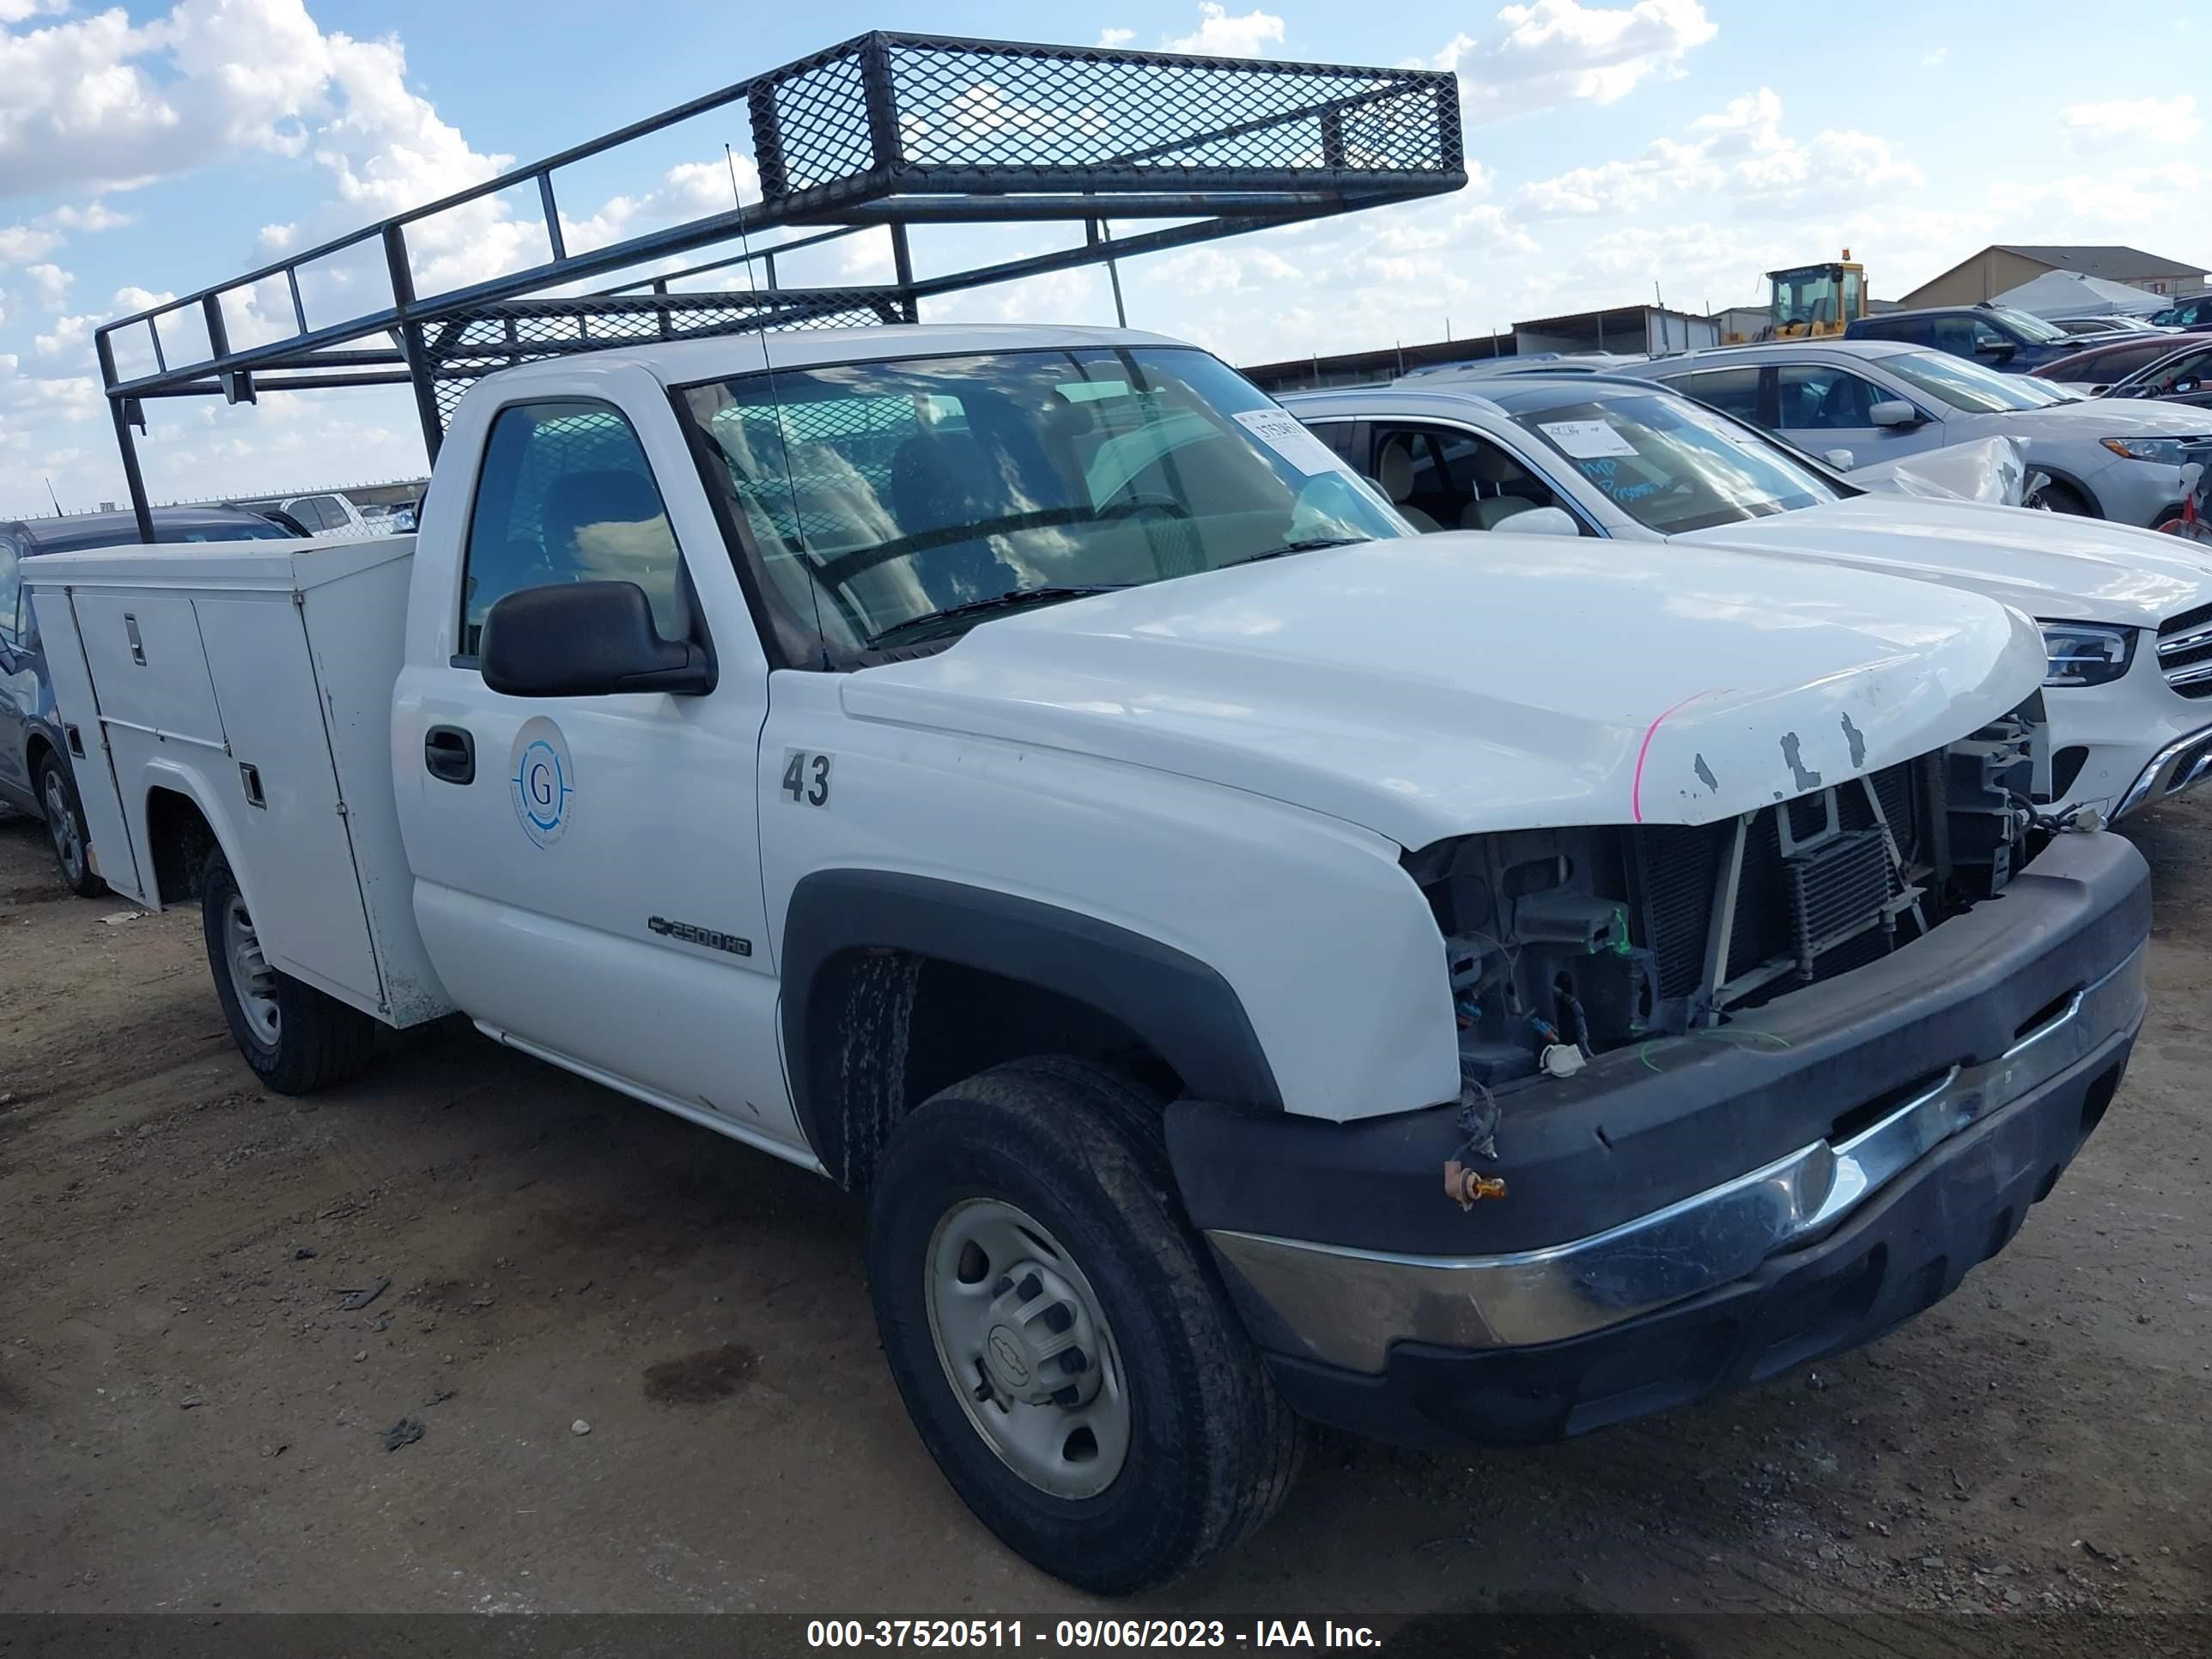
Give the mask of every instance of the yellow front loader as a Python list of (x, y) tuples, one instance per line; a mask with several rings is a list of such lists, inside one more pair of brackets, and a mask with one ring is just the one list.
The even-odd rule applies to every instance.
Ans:
[[(1867, 314), (1863, 266), (1851, 260), (1847, 247), (1839, 261), (1778, 270), (1766, 273), (1771, 288), (1768, 324), (1754, 337), (1762, 341), (1841, 336), (1850, 323)], [(1747, 336), (1732, 332), (1725, 337), (1726, 343), (1745, 343)]]

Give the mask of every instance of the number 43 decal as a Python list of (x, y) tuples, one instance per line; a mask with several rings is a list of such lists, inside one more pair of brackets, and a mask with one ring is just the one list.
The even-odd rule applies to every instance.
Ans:
[(787, 748), (781, 788), (790, 800), (816, 806), (825, 805), (830, 797), (832, 757), (826, 753)]

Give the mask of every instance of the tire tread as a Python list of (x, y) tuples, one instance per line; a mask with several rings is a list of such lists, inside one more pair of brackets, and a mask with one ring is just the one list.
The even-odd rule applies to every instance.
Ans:
[[(887, 1353), (918, 1426), (955, 1488), (1011, 1546), (1041, 1566), (1097, 1594), (1124, 1595), (1155, 1587), (1187, 1573), (1251, 1534), (1280, 1507), (1299, 1470), (1304, 1426), (1282, 1401), (1231, 1304), (1207, 1249), (1185, 1218), (1168, 1164), (1161, 1103), (1134, 1082), (1103, 1066), (1056, 1055), (1009, 1060), (942, 1091), (902, 1119), (884, 1152), (871, 1205), (870, 1272)], [(904, 1281), (884, 1255), (887, 1212), (935, 1158), (989, 1146), (1027, 1167), (1054, 1158), (1095, 1193), (1133, 1239), (1135, 1260), (1120, 1264), (1147, 1309), (1170, 1308), (1170, 1343), (1188, 1369), (1175, 1389), (1177, 1418), (1194, 1443), (1179, 1503), (1148, 1503), (1133, 1516), (1112, 1547), (1079, 1550), (1011, 1534), (993, 1516), (1012, 1507), (991, 1498), (988, 1449), (969, 1431), (949, 1447), (931, 1432), (930, 1414), (911, 1389), (944, 1387), (933, 1352), (901, 1364), (893, 1331), (915, 1323), (912, 1313), (886, 1311), (887, 1285)]]

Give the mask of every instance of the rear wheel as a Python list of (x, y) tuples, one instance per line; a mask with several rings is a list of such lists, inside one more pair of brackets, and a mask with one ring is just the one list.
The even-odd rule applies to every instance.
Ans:
[(247, 1064), (267, 1087), (281, 1094), (307, 1094), (349, 1078), (364, 1068), (372, 1053), (376, 1024), (359, 1011), (276, 969), (269, 963), (246, 903), (227, 864), (219, 854), (210, 859), (203, 872), (202, 902), (204, 939), (217, 993), (234, 1040)]
[(1115, 1074), (1074, 1061), (1039, 1058), (999, 1066), (945, 1091), (903, 1119), (890, 1139), (872, 1190), (868, 1242), (870, 1288), (887, 1360), (921, 1437), (960, 1498), (1009, 1547), (1046, 1571), (1096, 1594), (1122, 1595), (1167, 1583), (1250, 1533), (1278, 1508), (1297, 1472), (1302, 1428), (1279, 1398), (1175, 1196), (1162, 1143), (1158, 1103)]
[(105, 882), (93, 872), (82, 805), (72, 778), (58, 757), (50, 753), (44, 756), (40, 763), (39, 793), (48, 832), (64, 879), (76, 896), (92, 898), (105, 890)]

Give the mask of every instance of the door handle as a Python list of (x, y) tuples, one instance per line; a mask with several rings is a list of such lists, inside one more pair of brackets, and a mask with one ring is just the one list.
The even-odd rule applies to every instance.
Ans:
[(446, 781), (464, 786), (472, 782), (475, 774), (475, 752), (472, 735), (465, 729), (449, 726), (438, 726), (428, 728), (424, 739), (425, 765), (430, 775)]

